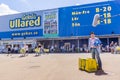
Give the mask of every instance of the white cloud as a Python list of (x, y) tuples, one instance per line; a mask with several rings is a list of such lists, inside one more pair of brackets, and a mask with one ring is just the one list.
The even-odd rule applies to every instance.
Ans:
[(12, 9), (9, 9), (11, 8), (7, 5), (3, 3), (1, 4), (0, 5), (0, 16), (5, 15), (12, 14), (19, 13), (19, 12)]

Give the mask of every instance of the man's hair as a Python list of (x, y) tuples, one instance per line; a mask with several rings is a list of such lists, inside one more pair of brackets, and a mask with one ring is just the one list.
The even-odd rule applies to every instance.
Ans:
[(93, 32), (91, 32), (90, 35), (95, 33)]

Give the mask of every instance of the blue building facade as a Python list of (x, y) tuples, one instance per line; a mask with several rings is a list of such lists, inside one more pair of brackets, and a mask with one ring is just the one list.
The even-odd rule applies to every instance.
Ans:
[(120, 8), (119, 10), (120, 5), (117, 2), (113, 1), (106, 1), (108, 2), (104, 2), (91, 4), (76, 6), (64, 7), (55, 9), (45, 10), (30, 12), (23, 13), (17, 14), (12, 15), (0, 16), (0, 37), (1, 41), (5, 39), (8, 40), (13, 40), (13, 42), (17, 39), (33, 39), (37, 41), (42, 43), (45, 47), (48, 47), (50, 45), (57, 44), (59, 47), (60, 49), (60, 46), (65, 45), (65, 43), (70, 43), (70, 48), (73, 44), (77, 47), (83, 46), (83, 43), (87, 45), (89, 34), (91, 31), (95, 32), (96, 35), (101, 38), (101, 39), (105, 45), (108, 44), (113, 40), (118, 42), (119, 41), (118, 37), (120, 36)]

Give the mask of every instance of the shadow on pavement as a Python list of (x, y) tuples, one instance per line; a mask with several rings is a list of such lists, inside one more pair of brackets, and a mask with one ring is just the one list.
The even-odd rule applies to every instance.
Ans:
[(108, 73), (107, 73), (103, 70), (99, 70), (95, 72), (95, 75), (99, 76), (104, 75), (108, 75)]
[(26, 56), (20, 55), (19, 58), (25, 57)]
[(33, 57), (39, 57), (41, 55), (36, 55)]

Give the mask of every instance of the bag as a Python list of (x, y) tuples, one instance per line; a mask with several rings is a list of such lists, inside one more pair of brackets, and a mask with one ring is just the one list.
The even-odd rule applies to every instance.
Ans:
[(40, 49), (39, 48), (35, 48), (34, 52), (35, 50), (35, 53), (39, 53), (40, 51)]
[(46, 53), (49, 53), (49, 49), (44, 49), (45, 54)]
[(26, 52), (25, 49), (20, 49), (20, 53), (22, 53), (22, 54)]
[(116, 48), (116, 51), (120, 51), (120, 47), (118, 45)]
[(87, 59), (86, 60), (85, 71), (89, 72), (93, 72), (97, 71), (98, 65), (95, 59), (89, 58)]
[(81, 70), (85, 70), (86, 59), (83, 59), (79, 58), (78, 63), (78, 68)]

